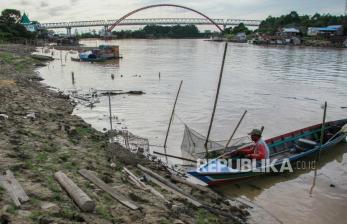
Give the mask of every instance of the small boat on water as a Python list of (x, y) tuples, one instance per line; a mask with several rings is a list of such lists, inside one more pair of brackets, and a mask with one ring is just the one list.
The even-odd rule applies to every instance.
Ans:
[[(95, 49), (94, 49), (80, 53), (79, 54), (79, 61), (92, 62), (103, 62), (109, 60), (122, 58), (121, 57), (119, 53), (119, 46), (113, 45), (100, 45), (99, 48)], [(72, 61), (77, 61), (77, 58), (71, 58)]]
[(53, 61), (54, 59), (53, 57), (45, 55), (37, 54), (32, 54), (31, 57), (38, 60), (43, 61)]
[[(330, 150), (331, 147), (342, 141), (346, 141), (347, 133), (347, 119), (327, 122), (324, 131), (323, 145), (320, 145), (320, 135), (323, 124), (319, 124), (291, 132), (271, 138), (265, 141), (269, 148), (270, 152), (270, 162), (273, 162), (274, 167), (279, 167), (283, 165), (283, 161), (286, 160), (292, 164), (295, 162), (310, 156), (315, 155), (320, 151)], [(258, 171), (265, 170), (263, 164), (257, 164), (256, 169), (248, 170), (244, 170), (237, 168), (233, 168), (233, 165), (222, 163), (220, 159), (229, 159), (232, 161), (238, 158), (231, 156), (231, 151), (214, 159), (194, 170), (187, 172), (190, 174), (211, 186), (253, 177), (267, 173)], [(239, 150), (252, 147), (253, 146), (246, 146), (239, 149)]]

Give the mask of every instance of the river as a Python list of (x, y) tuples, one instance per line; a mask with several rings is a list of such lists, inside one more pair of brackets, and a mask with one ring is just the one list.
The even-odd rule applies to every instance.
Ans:
[[(168, 153), (180, 156), (180, 147), (185, 123), (202, 134), (206, 135), (213, 105), (224, 46), (224, 43), (188, 39), (182, 40), (162, 39), (160, 40), (122, 40), (110, 41), (106, 43), (119, 45), (123, 58), (116, 62), (98, 64), (71, 62), (69, 54), (65, 62), (66, 51), (62, 53), (63, 61), (56, 60), (39, 70), (46, 84), (61, 89), (74, 89), (83, 90), (96, 89), (141, 90), (147, 93), (141, 96), (129, 95), (112, 96), (112, 114), (119, 119), (114, 122), (116, 129), (127, 129), (135, 134), (149, 139), (151, 145), (163, 145), (164, 140), (171, 111), (180, 80), (184, 81), (176, 109), (176, 114), (168, 141)], [(243, 136), (254, 128), (265, 127), (264, 138), (271, 137), (321, 122), (323, 113), (321, 108), (324, 101), (328, 102), (327, 120), (347, 118), (347, 49), (337, 49), (302, 47), (270, 47), (245, 44), (229, 43), (220, 96), (211, 135), (212, 139), (227, 139), (244, 111), (249, 110), (236, 136)], [(297, 172), (288, 176), (273, 176), (258, 178), (251, 182), (224, 186), (220, 188), (226, 195), (244, 197), (258, 205), (251, 214), (255, 223), (292, 223), (345, 223), (347, 203), (347, 144), (341, 144), (331, 152), (325, 153), (319, 164), (317, 183), (313, 195), (308, 195), (313, 176), (313, 170)], [(79, 104), (74, 112), (98, 129), (109, 128), (108, 111), (108, 98), (102, 97), (100, 102), (92, 109)], [(83, 45), (96, 46), (105, 42), (100, 40), (84, 40)], [(71, 72), (74, 72), (75, 82), (71, 81)], [(59, 57), (59, 52), (55, 50), (55, 57)], [(157, 152), (163, 149), (154, 147)]]

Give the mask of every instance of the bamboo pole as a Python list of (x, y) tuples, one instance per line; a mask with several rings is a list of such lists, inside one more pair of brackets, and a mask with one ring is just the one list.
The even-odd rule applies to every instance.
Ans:
[(185, 192), (174, 184), (167, 180), (163, 177), (149, 169), (144, 167), (139, 164), (136, 166), (145, 173), (151, 176), (152, 177), (151, 181), (152, 181), (158, 185), (171, 192), (181, 197), (186, 199), (191, 203), (197, 207), (201, 207), (202, 205), (202, 203), (201, 203), (195, 199), (189, 194)]
[(323, 118), (321, 129), (320, 141), (320, 145), (318, 151), (318, 153), (315, 160), (316, 164), (315, 163), (314, 177), (312, 185), (310, 191), (310, 196), (311, 196), (316, 183), (317, 171), (318, 168), (317, 163), (319, 161), (320, 157), (321, 148), (323, 144), (324, 139), (324, 135), (326, 119), (327, 106), (327, 102), (325, 101), (324, 107)]
[[(181, 80), (178, 91), (177, 92), (176, 98), (174, 104), (170, 118), (168, 127), (164, 143), (164, 149), (166, 155), (167, 153), (167, 149), (166, 151), (167, 146), (167, 142), (172, 122), (174, 113), (178, 98), (181, 88), (183, 81), (184, 80)], [(165, 155), (166, 159), (166, 163), (168, 163), (168, 157), (166, 156)]]
[(225, 45), (223, 57), (222, 64), (221, 66), (219, 78), (217, 90), (215, 100), (212, 114), (210, 122), (206, 139), (204, 146), (205, 146), (206, 154), (206, 158), (208, 155), (208, 150), (207, 145), (208, 143), (211, 130), (214, 118), (217, 105), (220, 89), (222, 79), (224, 68), (224, 67), (226, 56), (228, 44), (226, 41)]
[(246, 109), (242, 116), (234, 130), (227, 143), (225, 147), (225, 150), (223, 151), (226, 151), (231, 141), (239, 127), (245, 116), (247, 112), (247, 111)]
[(112, 123), (112, 115), (111, 104), (111, 100), (110, 93), (108, 93), (108, 97), (109, 107), (109, 113), (110, 127), (111, 132), (113, 130)]
[(182, 160), (191, 162), (195, 163), (197, 161), (189, 159), (181, 157), (168, 154), (161, 153), (156, 151), (153, 151), (154, 154), (160, 155), (168, 157), (170, 157)]

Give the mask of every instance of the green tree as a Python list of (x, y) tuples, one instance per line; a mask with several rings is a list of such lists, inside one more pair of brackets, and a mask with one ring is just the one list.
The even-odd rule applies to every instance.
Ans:
[(6, 9), (2, 11), (1, 16), (1, 22), (2, 22), (6, 24), (14, 24), (19, 22), (21, 18), (21, 14), (19, 10), (13, 9)]
[(251, 32), (243, 23), (240, 23), (240, 24), (232, 29), (230, 33), (233, 34), (241, 33), (242, 32), (248, 34), (252, 33)]

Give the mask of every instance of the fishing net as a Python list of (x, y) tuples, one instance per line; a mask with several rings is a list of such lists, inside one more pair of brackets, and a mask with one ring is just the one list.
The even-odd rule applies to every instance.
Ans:
[(142, 153), (148, 153), (149, 151), (149, 140), (146, 138), (140, 137), (131, 133), (131, 132), (124, 130), (120, 131), (116, 131), (115, 135), (114, 136), (114, 140), (122, 146), (127, 149), (135, 153), (139, 152), (138, 151)]
[[(187, 154), (191, 156), (196, 159), (199, 158), (205, 158), (206, 154), (206, 149), (204, 145), (207, 138), (194, 130), (185, 125), (184, 135), (181, 146), (182, 154), (185, 155)], [(207, 146), (208, 152), (221, 153), (230, 151), (246, 145), (251, 143), (251, 139), (247, 136), (238, 138), (232, 139), (227, 148), (225, 148), (228, 140), (223, 140), (217, 141), (209, 140)]]

